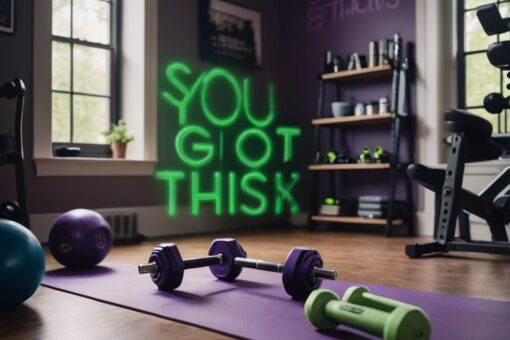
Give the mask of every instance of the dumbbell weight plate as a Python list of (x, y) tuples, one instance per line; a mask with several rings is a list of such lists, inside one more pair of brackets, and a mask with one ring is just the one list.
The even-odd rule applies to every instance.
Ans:
[(430, 339), (431, 330), (429, 321), (425, 315), (424, 312), (417, 308), (398, 308), (391, 313), (384, 329), (383, 336), (384, 339), (393, 340), (407, 339), (412, 340)]
[(3, 218), (15, 221), (21, 223), (20, 219), (21, 215), (21, 209), (19, 203), (15, 201), (10, 200), (12, 201), (5, 201), (1, 203), (0, 208), (0, 217)]
[(307, 318), (312, 325), (318, 329), (323, 330), (330, 330), (335, 329), (338, 325), (338, 323), (329, 319), (326, 315), (326, 309), (325, 307), (329, 301), (337, 301), (341, 298), (333, 292), (328, 290), (319, 289), (312, 292), (306, 301), (304, 306), (305, 314)]
[(214, 255), (223, 254), (223, 263), (221, 264), (213, 265), (209, 267), (213, 275), (220, 280), (228, 281), (232, 281), (239, 276), (242, 270), (242, 267), (235, 264), (233, 260), (237, 257), (241, 257), (246, 258), (247, 254), (240, 244), (236, 240), (229, 238), (215, 239), (211, 245), (209, 251), (209, 255)]
[(314, 290), (320, 287), (321, 281), (313, 277), (313, 273), (314, 267), (322, 268), (323, 264), (322, 259), (317, 251), (313, 249), (296, 247), (289, 254), (286, 260), (282, 276), (283, 284), (286, 292), (295, 299), (305, 299)]
[(155, 262), (158, 268), (164, 268), (164, 270), (159, 270), (155, 273), (151, 275), (152, 280), (157, 286), (161, 290), (169, 291), (179, 287), (183, 279), (184, 269), (183, 261), (179, 251), (176, 245), (171, 243), (166, 244), (162, 244), (154, 248), (149, 259), (148, 263)]

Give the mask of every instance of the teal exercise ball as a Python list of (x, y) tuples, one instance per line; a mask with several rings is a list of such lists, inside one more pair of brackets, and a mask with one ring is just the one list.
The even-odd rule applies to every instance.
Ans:
[(43, 250), (40, 243), (32, 232), (18, 223), (8, 220), (0, 219), (0, 310), (4, 310), (19, 305), (32, 296), (39, 286), (42, 280), (45, 270), (45, 259)]

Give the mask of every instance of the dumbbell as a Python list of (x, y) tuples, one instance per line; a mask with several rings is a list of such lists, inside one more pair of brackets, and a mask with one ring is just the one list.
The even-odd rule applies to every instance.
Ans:
[(374, 152), (372, 157), (375, 162), (378, 163), (384, 163), (388, 161), (388, 158), (386, 153), (383, 147), (379, 146), (377, 146)]
[(282, 273), (282, 280), (285, 291), (293, 298), (298, 300), (305, 299), (314, 290), (320, 287), (321, 283), (321, 279), (335, 280), (338, 273), (334, 270), (322, 268), (323, 262), (317, 250), (309, 248), (296, 247), (291, 250), (286, 259), (285, 263), (280, 263), (244, 258), (235, 258), (235, 264), (241, 267), (249, 268), (273, 272), (277, 272)]
[(337, 275), (336, 271), (322, 268), (322, 260), (317, 250), (305, 248), (294, 248), (289, 254), (285, 263), (278, 263), (246, 258), (246, 252), (234, 239), (217, 239), (212, 242), (209, 252), (209, 256), (183, 260), (175, 244), (163, 244), (154, 248), (147, 264), (139, 265), (138, 269), (140, 274), (150, 273), (153, 281), (161, 290), (171, 290), (177, 288), (182, 282), (184, 270), (188, 269), (208, 266), (215, 277), (221, 280), (232, 281), (240, 274), (244, 267), (274, 272), (281, 272), (284, 288), (289, 295), (296, 299), (305, 299), (311, 291), (319, 287), (322, 279), (335, 279)]
[(341, 324), (364, 331), (371, 334), (382, 337), (386, 340), (429, 339), (431, 331), (429, 321), (425, 313), (421, 308), (395, 300), (378, 296), (369, 292), (367, 288), (354, 286), (347, 289), (342, 299), (332, 291), (321, 289), (312, 292), (306, 301), (304, 308), (306, 317), (314, 327), (320, 330), (332, 330)]
[(370, 148), (366, 146), (365, 146), (362, 151), (358, 156), (358, 163), (372, 163), (373, 161)]
[(209, 251), (209, 256), (204, 257), (192, 258), (183, 260), (176, 245), (172, 243), (162, 244), (154, 248), (149, 258), (148, 263), (139, 265), (138, 270), (140, 274), (150, 273), (152, 280), (160, 290), (169, 291), (179, 287), (182, 281), (185, 268), (189, 269), (203, 267), (209, 267), (214, 276), (221, 280), (232, 281), (241, 273), (242, 269), (234, 263), (234, 258), (242, 258), (246, 257), (246, 253), (239, 243), (232, 239), (217, 239), (212, 242)]

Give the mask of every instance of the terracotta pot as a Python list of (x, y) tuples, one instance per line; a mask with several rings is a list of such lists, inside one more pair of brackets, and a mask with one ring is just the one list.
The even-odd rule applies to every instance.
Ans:
[(112, 143), (111, 145), (111, 149), (113, 154), (113, 158), (116, 159), (126, 159), (127, 143)]

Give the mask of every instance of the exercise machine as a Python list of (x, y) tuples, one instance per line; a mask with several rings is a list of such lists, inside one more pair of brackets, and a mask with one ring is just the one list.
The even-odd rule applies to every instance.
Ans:
[[(463, 176), (466, 163), (494, 160), (498, 159), (506, 154), (504, 138), (492, 138), (492, 125), (487, 121), (464, 110), (455, 109), (444, 113), (444, 119), (447, 130), (454, 133), (449, 151), (446, 168), (432, 168), (419, 164), (413, 164), (408, 167), (408, 176), (435, 193), (435, 213), (434, 240), (428, 243), (406, 245), (405, 252), (408, 257), (416, 257), (432, 253), (444, 253), (450, 251), (466, 251), (510, 255), (510, 244), (505, 226), (510, 222), (510, 167), (505, 168), (481, 193), (477, 194), (462, 188)], [(492, 4), (478, 7), (477, 15), (487, 35), (499, 34), (510, 31), (509, 20), (502, 18), (496, 5)], [(495, 42), (488, 47), (487, 55), (492, 65), (502, 70), (510, 70), (510, 41)], [(475, 241), (470, 238), (469, 214), (476, 215), (487, 222), (492, 236), (492, 241)], [(504, 98), (500, 93), (491, 93), (484, 98), (484, 106), (488, 112), (498, 114), (510, 107), (510, 98)], [(455, 236), (457, 221), (459, 225), (459, 237)]]
[(14, 165), (16, 182), (17, 200), (11, 200), (5, 201), (0, 204), (0, 218), (12, 220), (30, 228), (27, 210), (24, 169), (23, 139), (22, 136), (22, 125), (24, 104), (25, 92), (25, 85), (21, 79), (16, 78), (12, 81), (0, 85), (0, 100), (5, 99), (9, 100), (15, 99), (16, 103), (14, 117), (14, 132), (0, 134), (0, 166), (9, 165)]

